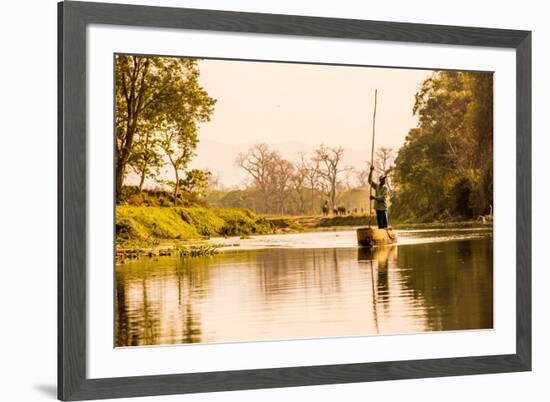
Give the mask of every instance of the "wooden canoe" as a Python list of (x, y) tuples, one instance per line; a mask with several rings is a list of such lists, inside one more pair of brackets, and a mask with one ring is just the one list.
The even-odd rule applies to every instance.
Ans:
[(390, 227), (384, 229), (380, 229), (372, 227), (366, 227), (362, 228), (357, 228), (357, 239), (359, 247), (371, 247), (375, 246), (393, 244), (397, 242), (397, 233)]

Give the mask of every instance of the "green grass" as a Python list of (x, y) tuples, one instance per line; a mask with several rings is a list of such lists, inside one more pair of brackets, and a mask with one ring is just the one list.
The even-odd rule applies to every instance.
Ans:
[(233, 236), (272, 233), (272, 226), (264, 219), (247, 210), (233, 209), (213, 209), (200, 206), (178, 207), (140, 206), (116, 205), (116, 225), (117, 243), (132, 241), (154, 243), (160, 240), (190, 240), (221, 236)]
[[(332, 230), (345, 227), (364, 226), (369, 223), (368, 215), (316, 216), (275, 216), (263, 217), (245, 209), (217, 209), (197, 205), (186, 207), (173, 207), (117, 205), (116, 210), (116, 239), (118, 245), (122, 245), (126, 248), (154, 247), (160, 244), (172, 244), (181, 243), (188, 244), (213, 237), (230, 236), (239, 236), (244, 239), (251, 235), (308, 231), (317, 230)], [(432, 228), (482, 227), (491, 225), (478, 222), (437, 222), (420, 224), (407, 222), (395, 222), (390, 219), (390, 224), (394, 227), (400, 229)], [(376, 220), (372, 217), (371, 224), (375, 224)]]

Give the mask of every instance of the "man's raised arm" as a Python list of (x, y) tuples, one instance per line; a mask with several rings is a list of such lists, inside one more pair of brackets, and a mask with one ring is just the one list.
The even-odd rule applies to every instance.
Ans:
[(376, 189), (377, 187), (377, 183), (373, 182), (372, 177), (374, 169), (374, 167), (375, 166), (371, 165), (369, 174), (368, 178), (368, 182), (372, 187)]

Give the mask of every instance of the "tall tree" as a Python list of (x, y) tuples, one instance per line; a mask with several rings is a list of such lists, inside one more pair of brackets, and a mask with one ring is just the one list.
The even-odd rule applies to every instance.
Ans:
[[(298, 209), (303, 215), (306, 211), (305, 193), (309, 178), (310, 170), (309, 162), (304, 153), (300, 153), (299, 158), (294, 164), (294, 170), (295, 172), (292, 178), (292, 182), (294, 190), (296, 194), (297, 200)], [(313, 208), (313, 202), (312, 205)]]
[(393, 153), (393, 149), (388, 147), (381, 147), (377, 149), (375, 156), (375, 166), (379, 173), (384, 175), (388, 174), (393, 164), (394, 157)]
[(369, 186), (368, 181), (369, 172), (370, 172), (369, 166), (365, 167), (367, 168), (362, 168), (356, 171), (356, 176), (359, 187), (367, 187)]
[(168, 159), (173, 170), (175, 179), (173, 183), (173, 193), (174, 205), (178, 204), (178, 197), (181, 184), (180, 176), (182, 171), (184, 171), (195, 154), (195, 150), (198, 143), (196, 131), (188, 128), (188, 130), (175, 124), (167, 124), (161, 132), (160, 137), (160, 145)]
[(196, 59), (135, 56), (127, 55), (118, 55), (115, 62), (116, 98), (116, 183), (117, 199), (120, 196), (128, 164), (135, 149), (134, 145), (138, 134), (154, 133), (160, 130), (169, 123), (179, 126), (196, 126), (198, 122), (208, 121), (212, 113), (215, 102), (200, 86), (198, 82), (199, 72)]
[(135, 135), (142, 121), (141, 117), (144, 111), (150, 106), (151, 102), (148, 95), (148, 77), (151, 64), (151, 59), (146, 57), (122, 56), (116, 56), (116, 114), (116, 185), (117, 197), (120, 196), (122, 185), (126, 172), (126, 168), (132, 149)]
[(137, 134), (132, 153), (128, 159), (128, 164), (132, 169), (138, 175), (140, 180), (138, 185), (139, 193), (141, 193), (146, 179), (154, 179), (158, 176), (160, 168), (162, 167), (164, 163), (161, 154), (157, 151), (158, 145), (158, 139), (153, 132), (146, 130)]
[(310, 208), (312, 213), (319, 210), (315, 205), (315, 194), (318, 189), (319, 185), (319, 161), (315, 160), (315, 158), (304, 159), (304, 155), (302, 153), (301, 158), (302, 162), (300, 163), (305, 167), (306, 177), (307, 182), (310, 192)]
[(276, 196), (277, 204), (276, 212), (280, 214), (284, 214), (286, 210), (286, 200), (285, 196), (290, 187), (295, 170), (293, 164), (289, 161), (277, 155), (274, 160), (272, 170), (270, 177), (271, 185), (273, 190), (273, 194)]
[(419, 120), (418, 127), (410, 130), (404, 145), (399, 151), (393, 176), (396, 192), (394, 212), (403, 217), (425, 220), (442, 219), (449, 217), (457, 217), (471, 219), (490, 210), (492, 202), (492, 196), (493, 80), (492, 74), (463, 72), (439, 71), (434, 73), (424, 82), (416, 95), (413, 112), (417, 115)]
[(343, 170), (343, 177), (338, 183), (339, 187), (342, 189), (341, 193), (346, 195), (346, 197), (341, 197), (341, 200), (338, 202), (344, 202), (347, 210), (352, 210), (352, 191), (354, 187), (354, 183), (356, 176), (354, 170), (350, 165)]
[(318, 173), (327, 183), (329, 191), (329, 200), (331, 209), (334, 209), (336, 202), (336, 191), (339, 174), (346, 170), (341, 167), (344, 151), (343, 147), (328, 147), (321, 145), (315, 152), (314, 160), (319, 163)]
[(274, 169), (274, 163), (279, 156), (277, 152), (270, 149), (267, 144), (261, 143), (253, 146), (245, 153), (239, 153), (235, 163), (249, 173), (252, 178), (254, 183), (261, 191), (263, 199), (263, 212), (265, 213), (269, 212), (269, 200), (271, 179), (270, 176)]

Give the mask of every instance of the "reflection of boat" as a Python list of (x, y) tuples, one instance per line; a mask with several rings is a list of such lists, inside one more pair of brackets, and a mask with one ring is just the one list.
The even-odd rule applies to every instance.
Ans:
[(397, 242), (397, 233), (390, 227), (384, 229), (380, 229), (371, 227), (366, 227), (362, 228), (357, 228), (357, 239), (359, 247), (371, 247), (375, 246), (382, 245), (392, 244)]
[(372, 293), (373, 317), (377, 333), (380, 333), (378, 318), (378, 300), (381, 300), (386, 306), (390, 296), (390, 292), (388, 270), (389, 261), (395, 261), (397, 254), (397, 245), (383, 245), (375, 247), (360, 247), (357, 254), (358, 262), (368, 263), (370, 273)]
[(386, 245), (388, 246), (370, 247), (364, 247), (358, 248), (358, 261), (365, 261), (363, 262), (375, 261), (378, 263), (378, 267), (386, 267), (389, 260), (396, 258), (397, 254), (397, 245)]

